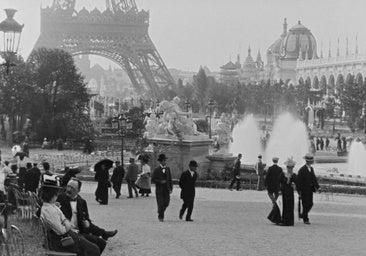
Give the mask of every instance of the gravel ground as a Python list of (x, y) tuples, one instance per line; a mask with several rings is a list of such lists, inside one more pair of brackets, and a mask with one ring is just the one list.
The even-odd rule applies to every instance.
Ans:
[(328, 198), (321, 194), (316, 194), (314, 198), (315, 204), (310, 214), (311, 225), (305, 225), (296, 218), (294, 227), (282, 227), (271, 224), (266, 217), (272, 207), (265, 192), (249, 191), (233, 191), (214, 189), (198, 188), (193, 215), (194, 222), (187, 222), (178, 219), (178, 214), (181, 204), (179, 197), (180, 189), (176, 187), (171, 198), (171, 204), (167, 210), (165, 223), (160, 223), (157, 218), (155, 195), (148, 198), (127, 199), (127, 185), (123, 184), (121, 199), (114, 199), (114, 195), (110, 197), (110, 203), (106, 206), (100, 206), (94, 199), (94, 191), (97, 184), (90, 182), (84, 182), (82, 189), (82, 195), (88, 202), (90, 214), (95, 223), (107, 229), (118, 229), (119, 233), (115, 237), (111, 238), (103, 255), (117, 256), (148, 255), (177, 255), (181, 256), (190, 255), (314, 255), (365, 255), (366, 246), (361, 239), (366, 232), (366, 197), (335, 195)]

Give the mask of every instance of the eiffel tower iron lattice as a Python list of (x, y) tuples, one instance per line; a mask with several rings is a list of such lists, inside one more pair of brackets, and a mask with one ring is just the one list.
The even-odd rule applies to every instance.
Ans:
[(148, 33), (149, 23), (149, 12), (138, 9), (134, 0), (106, 0), (106, 9), (102, 12), (96, 9), (89, 11), (84, 8), (77, 12), (75, 9), (76, 0), (54, 0), (52, 6), (41, 9), (41, 33), (35, 45), (34, 50), (41, 47), (54, 48), (61, 48), (73, 55), (90, 54), (102, 56), (111, 60), (118, 64), (125, 70), (138, 93), (142, 94), (147, 92), (152, 96), (159, 98), (160, 93), (160, 88), (166, 86), (172, 87), (175, 83), (153, 43)]

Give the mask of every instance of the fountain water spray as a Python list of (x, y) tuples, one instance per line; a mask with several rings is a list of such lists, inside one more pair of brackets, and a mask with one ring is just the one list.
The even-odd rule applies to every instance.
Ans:
[(347, 169), (347, 174), (351, 175), (355, 175), (366, 176), (366, 170), (365, 172), (366, 162), (366, 150), (363, 144), (360, 140), (354, 140), (350, 148), (350, 153), (349, 153)]
[(277, 118), (274, 124), (270, 138), (265, 151), (264, 159), (268, 166), (272, 163), (272, 157), (276, 156), (280, 158), (279, 163), (280, 165), (287, 160), (287, 158), (292, 156), (296, 162), (298, 167), (304, 163), (303, 157), (309, 150), (309, 143), (306, 126), (301, 120), (295, 119), (292, 115), (288, 113), (284, 113)]
[(246, 116), (243, 121), (239, 122), (234, 128), (232, 134), (233, 142), (229, 146), (229, 152), (235, 155), (239, 153), (243, 153), (242, 163), (251, 164), (256, 163), (258, 154), (262, 154), (262, 149), (260, 140), (261, 138), (261, 134), (253, 115), (252, 114)]

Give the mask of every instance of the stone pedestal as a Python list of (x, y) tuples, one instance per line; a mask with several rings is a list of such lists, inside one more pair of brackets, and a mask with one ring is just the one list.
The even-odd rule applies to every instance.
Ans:
[(159, 154), (164, 153), (167, 157), (167, 164), (171, 170), (173, 179), (179, 179), (182, 172), (188, 168), (189, 161), (194, 160), (198, 162), (199, 166), (198, 171), (199, 176), (202, 177), (203, 166), (200, 164), (207, 162), (206, 157), (209, 153), (209, 147), (212, 143), (212, 140), (204, 138), (198, 139), (187, 139), (180, 141), (176, 139), (172, 138), (151, 138), (146, 140), (153, 145), (152, 150), (152, 158), (150, 162), (153, 171), (158, 165), (157, 159)]
[[(205, 157), (210, 160), (210, 162), (208, 170), (208, 176), (213, 176), (207, 178), (216, 178), (214, 177), (222, 178), (223, 173), (222, 172), (227, 170), (229, 172), (228, 168), (232, 166), (233, 162), (236, 158), (237, 157), (230, 154), (212, 154)], [(226, 174), (229, 175), (229, 174), (230, 173)]]

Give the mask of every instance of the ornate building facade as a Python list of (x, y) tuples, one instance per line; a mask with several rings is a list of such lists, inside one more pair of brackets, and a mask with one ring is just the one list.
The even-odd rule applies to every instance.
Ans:
[(297, 84), (296, 77), (297, 79), (296, 68), (298, 60), (306, 59), (307, 60), (318, 59), (317, 50), (317, 44), (315, 38), (309, 29), (302, 25), (300, 21), (288, 30), (287, 27), (287, 20), (284, 18), (283, 30), (279, 38), (269, 46), (266, 53), (267, 61), (265, 66), (259, 51), (255, 62), (251, 55), (251, 48), (248, 49), (248, 54), (242, 66), (240, 64), (240, 57), (235, 64), (230, 61), (230, 62), (221, 67), (221, 82), (238, 81), (248, 83), (257, 82), (261, 80), (284, 81), (282, 82), (288, 83)]

